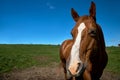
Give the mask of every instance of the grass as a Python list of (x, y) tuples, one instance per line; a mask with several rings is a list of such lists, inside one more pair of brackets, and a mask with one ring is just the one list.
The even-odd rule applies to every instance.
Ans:
[(108, 64), (106, 70), (114, 73), (119, 73), (120, 75), (120, 47), (107, 47), (108, 59)]
[(14, 69), (22, 69), (33, 66), (48, 66), (53, 62), (59, 62), (59, 54), (58, 49), (59, 51), (59, 46), (47, 45), (0, 45), (0, 73), (8, 72)]
[[(3, 73), (8, 72), (14, 69), (23, 69), (34, 66), (44, 67), (45, 66), (51, 66), (53, 62), (58, 63), (59, 63), (59, 46), (57, 45), (29, 45), (31, 44), (27, 45), (11, 45), (13, 44), (9, 45), (1, 44), (0, 47), (0, 73)], [(109, 59), (108, 64), (106, 68), (106, 70), (111, 72), (120, 74), (120, 47), (107, 47), (107, 51)]]

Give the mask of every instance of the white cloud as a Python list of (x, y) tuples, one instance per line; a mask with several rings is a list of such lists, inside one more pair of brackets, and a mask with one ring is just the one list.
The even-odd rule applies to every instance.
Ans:
[(46, 5), (48, 8), (52, 10), (55, 9), (55, 5), (54, 7), (51, 3), (47, 2)]

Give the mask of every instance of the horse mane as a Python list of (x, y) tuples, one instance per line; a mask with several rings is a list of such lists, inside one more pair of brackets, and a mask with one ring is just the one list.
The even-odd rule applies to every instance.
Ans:
[[(108, 61), (108, 60), (105, 48), (105, 43), (104, 39), (103, 32), (100, 26), (97, 24), (98, 32), (98, 46), (97, 53), (94, 54), (93, 52), (94, 55), (91, 55), (91, 58), (90, 58), (92, 62), (93, 66), (92, 69), (93, 67), (92, 75), (94, 79), (95, 76), (99, 78), (102, 74), (103, 73), (103, 69), (104, 69)], [(103, 65), (103, 63), (104, 63), (104, 64)], [(97, 64), (97, 65), (96, 66), (96, 64)], [(99, 67), (100, 66), (102, 67)], [(95, 69), (96, 69), (96, 70), (95, 71)], [(94, 73), (95, 73), (95, 74), (94, 75)], [(95, 75), (96, 74), (98, 75)]]
[(100, 42), (99, 46), (101, 50), (99, 51), (105, 51), (105, 43), (104, 39), (103, 32), (100, 26), (100, 25), (97, 24), (98, 28), (99, 38), (99, 42)]

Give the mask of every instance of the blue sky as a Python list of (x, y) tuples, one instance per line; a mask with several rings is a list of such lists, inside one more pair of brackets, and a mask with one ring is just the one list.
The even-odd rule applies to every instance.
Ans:
[[(0, 44), (60, 44), (66, 39), (70, 39), (72, 38), (70, 33), (75, 24), (75, 23), (71, 16), (71, 8), (73, 8), (78, 12), (80, 16), (84, 15), (89, 14), (89, 9), (91, 2), (91, 0), (0, 0)], [(97, 23), (100, 24), (103, 30), (106, 44), (107, 46), (118, 45), (116, 44), (120, 43), (120, 0), (92, 0), (96, 3), (96, 7), (97, 11), (96, 14), (97, 19)]]

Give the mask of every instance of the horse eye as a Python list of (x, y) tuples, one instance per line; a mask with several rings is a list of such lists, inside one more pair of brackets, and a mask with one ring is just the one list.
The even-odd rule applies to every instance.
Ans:
[(89, 35), (93, 37), (96, 36), (96, 30), (94, 29), (90, 29), (88, 33), (91, 34)]

